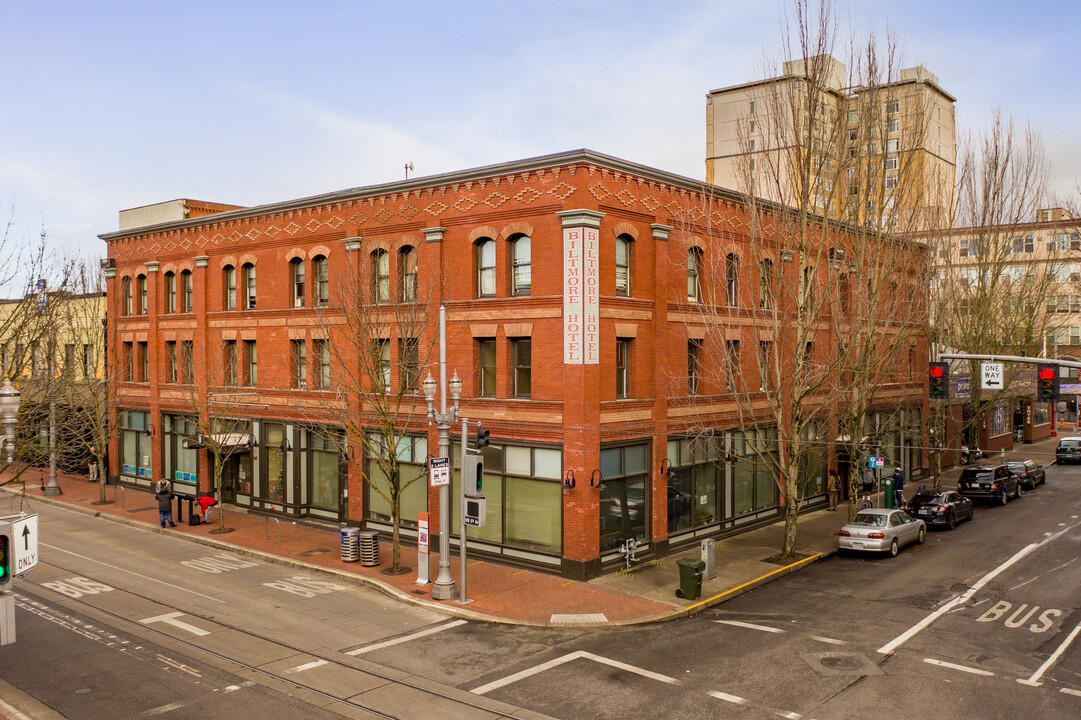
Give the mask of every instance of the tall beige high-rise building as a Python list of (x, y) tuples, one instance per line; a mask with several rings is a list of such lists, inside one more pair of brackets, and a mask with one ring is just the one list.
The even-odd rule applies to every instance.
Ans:
[(896, 223), (899, 218), (915, 222), (908, 227), (924, 229), (948, 217), (952, 208), (956, 158), (954, 97), (942, 89), (937, 77), (921, 66), (901, 70), (892, 81), (858, 84), (846, 75), (845, 65), (831, 57), (823, 55), (784, 63), (781, 76), (709, 91), (706, 108), (706, 182), (795, 206), (803, 206), (850, 221)]

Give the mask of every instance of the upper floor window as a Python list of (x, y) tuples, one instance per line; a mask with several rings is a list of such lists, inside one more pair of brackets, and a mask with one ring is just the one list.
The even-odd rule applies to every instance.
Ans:
[(624, 339), (616, 339), (616, 398), (621, 399), (629, 397), (629, 371), (630, 349), (630, 340)]
[(631, 295), (631, 239), (624, 234), (616, 238), (616, 295), (628, 297)]
[(166, 382), (173, 383), (177, 382), (177, 343), (174, 341), (166, 341), (165, 345), (166, 349)]
[(236, 309), (236, 270), (234, 266), (230, 265), (226, 265), (223, 270), (224, 304), (223, 302), (224, 309), (230, 311)]
[(244, 287), (244, 310), (256, 309), (256, 268), (254, 264), (248, 263), (242, 267), (242, 279)]
[(726, 304), (731, 307), (738, 306), (738, 287), (739, 265), (739, 257), (735, 253), (731, 253), (726, 256), (725, 268), (726, 288)]
[(803, 290), (805, 306), (808, 308), (813, 307), (815, 300), (815, 290), (814, 286), (816, 281), (815, 269), (814, 266), (806, 266), (803, 272)]
[(130, 315), (134, 314), (133, 290), (131, 277), (124, 277), (122, 283), (122, 288), (124, 304), (124, 315)]
[(378, 376), (377, 381), (381, 381), (382, 385), (379, 391), (389, 394), (391, 391), (391, 366), (390, 341), (386, 339), (379, 339), (374, 341), (375, 345), (374, 348), (378, 370)]
[(765, 309), (772, 309), (774, 306), (774, 284), (775, 280), (773, 262), (769, 259), (763, 259), (760, 264), (760, 296), (759, 300), (760, 308)]
[(496, 292), (496, 246), (493, 240), (485, 238), (476, 244), (477, 292), (477, 297), (493, 297)]
[(237, 353), (237, 344), (236, 340), (223, 340), (223, 384), (227, 386), (236, 386), (238, 374), (237, 369), (238, 360)]
[(696, 247), (688, 249), (687, 258), (687, 299), (691, 302), (699, 302), (701, 298), (700, 276), (701, 256), (701, 250)]
[(402, 392), (414, 392), (417, 388), (420, 376), (419, 357), (419, 341), (415, 338), (404, 338), (399, 341), (399, 387)]
[(304, 340), (291, 340), (292, 378), (292, 386), (295, 388), (305, 388), (307, 384), (307, 359), (306, 344)]
[(512, 340), (513, 390), (514, 398), (531, 398), (531, 338), (526, 338)]
[(313, 340), (313, 346), (315, 366), (315, 371), (313, 379), (313, 387), (317, 389), (328, 389), (330, 385), (330, 352), (329, 341), (325, 339)]
[(181, 272), (182, 298), (182, 306), (181, 311), (185, 313), (189, 313), (193, 311), (193, 276), (191, 270), (185, 270)]
[(316, 256), (311, 260), (314, 286), (313, 289), (313, 302), (315, 306), (326, 306), (329, 301), (329, 272), (328, 259), (324, 256)]
[(693, 395), (698, 395), (700, 369), (699, 371), (700, 356), (702, 341), (697, 339), (690, 339), (688, 342), (688, 394)]
[(257, 346), (255, 340), (244, 340), (245, 354), (245, 385), (252, 386), (257, 385)]
[(496, 340), (492, 338), (478, 339), (478, 395), (492, 397), (496, 396)]
[(518, 235), (511, 242), (511, 295), (529, 295), (531, 291), (531, 239), (524, 235)]
[(180, 363), (182, 364), (184, 384), (194, 384), (195, 380), (194, 340), (182, 340), (180, 346)]
[(292, 307), (297, 308), (304, 307), (305, 301), (305, 270), (304, 261), (300, 258), (293, 258), (290, 262), (290, 269), (292, 292)]
[(138, 314), (147, 314), (148, 310), (148, 296), (147, 279), (145, 275), (139, 275), (137, 279), (138, 299)]
[(384, 303), (390, 301), (390, 261), (389, 254), (384, 250), (377, 250), (371, 254), (373, 278), (373, 298), (376, 303)]
[(399, 262), (401, 277), (401, 302), (416, 302), (417, 298), (417, 250), (410, 246), (405, 246), (399, 252)]
[(165, 283), (165, 313), (176, 313), (176, 280), (175, 275), (172, 271), (165, 273), (164, 277)]
[(895, 114), (899, 112), (899, 100), (895, 100), (891, 101), (884, 102), (884, 111), (888, 114)]

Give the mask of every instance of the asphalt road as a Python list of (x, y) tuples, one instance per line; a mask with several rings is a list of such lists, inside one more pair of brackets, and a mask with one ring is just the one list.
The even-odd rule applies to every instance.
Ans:
[[(533, 712), (560, 718), (761, 717), (1073, 718), (1081, 715), (1081, 467), (1050, 467), (1047, 484), (1004, 507), (978, 505), (974, 522), (929, 534), (926, 544), (905, 549), (898, 558), (851, 556), (827, 559), (693, 618), (647, 626), (604, 629), (524, 628), (460, 621), (396, 603), (369, 590), (60, 510), (42, 509), (42, 563), (19, 587), (19, 644), (0, 649), (0, 676), (70, 717), (323, 717), (320, 712), (355, 717), (536, 717)], [(46, 618), (35, 603), (61, 615)]]

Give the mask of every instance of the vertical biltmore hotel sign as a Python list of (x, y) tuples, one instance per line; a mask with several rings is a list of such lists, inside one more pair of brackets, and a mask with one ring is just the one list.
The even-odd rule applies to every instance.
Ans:
[(564, 364), (599, 364), (599, 226), (603, 213), (586, 210), (573, 210), (556, 213), (562, 218), (563, 238), (564, 287), (563, 311), (564, 327)]

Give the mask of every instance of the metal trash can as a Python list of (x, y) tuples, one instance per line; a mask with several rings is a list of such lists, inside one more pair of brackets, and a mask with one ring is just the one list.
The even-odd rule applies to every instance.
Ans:
[(713, 579), (715, 576), (715, 540), (712, 538), (701, 540), (701, 559), (705, 564), (705, 568), (703, 574), (704, 579)]
[(341, 560), (345, 562), (355, 562), (360, 559), (359, 544), (359, 528), (351, 527), (341, 527)]
[(677, 562), (680, 574), (680, 586), (675, 592), (676, 597), (691, 600), (697, 600), (701, 593), (703, 572), (705, 568), (705, 562), (691, 558), (679, 558)]
[(367, 530), (359, 533), (359, 555), (362, 566), (377, 566), (379, 563), (379, 554), (378, 533), (373, 530)]

